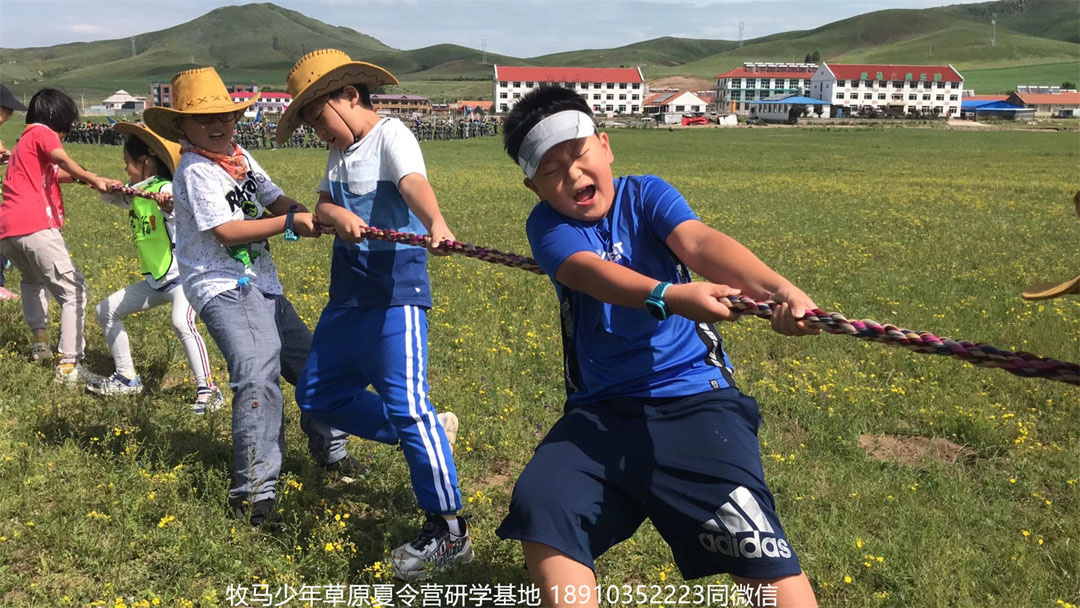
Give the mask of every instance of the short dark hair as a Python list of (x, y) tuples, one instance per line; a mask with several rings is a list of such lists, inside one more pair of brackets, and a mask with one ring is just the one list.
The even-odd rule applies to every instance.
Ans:
[(57, 133), (69, 133), (79, 117), (78, 108), (72, 99), (66, 94), (56, 89), (50, 88), (44, 88), (35, 93), (28, 105), (26, 124), (39, 123), (44, 124)]
[[(358, 92), (361, 104), (367, 108), (372, 109), (373, 105), (371, 101), (370, 92), (366, 85), (362, 84), (352, 84), (347, 86), (353, 86)], [(329, 99), (338, 99), (344, 95), (344, 87), (343, 87), (328, 94)]]
[(583, 112), (591, 117), (592, 112), (585, 99), (573, 90), (556, 86), (537, 88), (524, 95), (513, 107), (504, 122), (504, 148), (514, 162), (518, 163), (518, 153), (526, 135), (543, 118), (565, 110), (575, 110)]
[(156, 176), (171, 180), (174, 176), (168, 165), (168, 160), (159, 157), (153, 154), (149, 146), (140, 138), (134, 135), (128, 135), (123, 150), (135, 160), (148, 155), (152, 156), (156, 160), (157, 166)]

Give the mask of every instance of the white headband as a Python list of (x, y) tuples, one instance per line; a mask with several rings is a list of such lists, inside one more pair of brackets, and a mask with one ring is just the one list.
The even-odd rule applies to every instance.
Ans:
[(563, 142), (586, 137), (597, 132), (592, 118), (585, 113), (577, 110), (566, 110), (547, 116), (532, 127), (525, 137), (519, 149), (518, 162), (527, 177), (532, 180), (543, 156), (553, 147)]

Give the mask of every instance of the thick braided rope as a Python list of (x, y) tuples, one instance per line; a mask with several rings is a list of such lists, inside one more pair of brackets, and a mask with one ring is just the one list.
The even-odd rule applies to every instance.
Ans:
[[(988, 344), (940, 338), (928, 332), (918, 332), (887, 324), (883, 325), (871, 320), (851, 321), (839, 313), (831, 313), (817, 309), (805, 313), (802, 319), (812, 326), (833, 334), (845, 334), (856, 338), (892, 345), (898, 345), (920, 353), (953, 357), (979, 367), (1001, 369), (1018, 376), (1050, 379), (1080, 386), (1080, 365), (1037, 356), (1028, 352), (1002, 350)], [(484, 261), (529, 271), (538, 274), (544, 274), (534, 259), (519, 255), (457, 241), (444, 241), (438, 248)], [(778, 304), (772, 301), (760, 301), (744, 296), (727, 296), (719, 299), (726, 305), (742, 314), (750, 314), (769, 320)], [(427, 247), (431, 237), (368, 226), (364, 238)], [(152, 198), (151, 193), (124, 186), (116, 190), (125, 194)], [(319, 231), (328, 234), (334, 233), (333, 228), (318, 223)]]
[[(1019, 376), (1043, 378), (1080, 385), (1080, 365), (1037, 356), (1027, 352), (1002, 350), (985, 343), (975, 343), (938, 337), (928, 332), (918, 332), (888, 324), (883, 325), (871, 320), (849, 320), (839, 313), (830, 313), (817, 308), (806, 312), (802, 319), (812, 326), (833, 334), (844, 334), (857, 338), (892, 345), (902, 346), (916, 352), (953, 357), (979, 367), (999, 368)], [(778, 304), (773, 301), (758, 301), (745, 296), (727, 296), (719, 299), (727, 306), (743, 314), (750, 314), (766, 319), (770, 319)]]
[[(444, 241), (437, 248), (487, 262), (525, 270), (538, 274), (544, 274), (534, 259), (516, 254), (479, 246), (459, 241)], [(429, 236), (372, 227), (367, 227), (364, 232), (365, 238), (409, 245), (427, 247), (431, 240)], [(127, 195), (153, 198), (153, 194), (126, 186), (122, 186), (114, 190)], [(335, 233), (332, 227), (317, 223), (318, 230), (326, 235)], [(171, 198), (167, 194), (160, 197), (164, 199)]]

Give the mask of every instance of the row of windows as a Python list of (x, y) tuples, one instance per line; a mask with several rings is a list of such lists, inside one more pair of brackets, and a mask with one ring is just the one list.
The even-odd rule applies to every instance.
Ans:
[[(773, 79), (767, 78), (749, 78), (745, 79), (745, 86), (743, 86), (743, 79), (734, 77), (731, 81), (731, 88), (735, 89), (742, 88), (752, 89), (757, 87), (759, 79), (761, 88), (781, 88), (785, 87), (785, 80), (788, 88), (798, 88), (801, 81), (803, 86), (808, 88), (812, 82), (808, 79), (801, 80), (799, 79), (789, 79), (777, 78)], [(774, 83), (770, 85), (770, 80)]]
[(739, 100), (744, 98), (748, 100), (759, 99), (764, 99), (772, 95), (791, 93), (793, 91), (787, 90), (774, 90), (772, 91), (764, 89), (758, 91), (752, 90), (736, 90), (730, 91), (730, 100)]
[[(592, 106), (593, 112), (599, 112), (603, 111), (610, 112), (616, 112), (616, 104), (610, 104), (603, 106), (597, 104)], [(499, 111), (506, 114), (510, 109), (509, 105), (505, 103), (501, 103), (499, 106)], [(640, 105), (631, 105), (629, 108), (629, 112), (635, 114), (640, 112)], [(618, 104), (617, 110), (624, 113), (628, 111), (628, 106), (624, 104)]]
[[(631, 88), (636, 90), (641, 88), (641, 83), (629, 83), (623, 82), (619, 83), (599, 83), (579, 82), (581, 83), (565, 82), (560, 83), (554, 82), (540, 83), (549, 86), (560, 86), (564, 88), (577, 88), (585, 90), (592, 88), (597, 89), (607, 88), (608, 89), (614, 89), (617, 84), (619, 89), (624, 89)], [(514, 88), (519, 88), (523, 86), (523, 81), (499, 81), (499, 87), (507, 88), (510, 83)], [(531, 81), (524, 81), (524, 86), (531, 89), (537, 86), (537, 82)]]
[[(911, 80), (913, 81), (891, 81), (892, 88), (904, 88), (906, 83), (907, 88), (936, 88), (945, 88), (946, 83), (942, 81), (935, 82)], [(849, 86), (853, 88), (869, 88), (874, 87), (876, 81), (866, 80), (851, 80), (849, 85), (847, 80), (836, 80), (836, 87), (842, 87)], [(890, 81), (878, 80), (876, 84), (877, 88), (890, 86)], [(949, 82), (949, 88), (956, 89), (960, 88), (960, 82)]]
[[(894, 93), (890, 96), (892, 100), (903, 100), (903, 94), (899, 93)], [(874, 93), (864, 93), (862, 98), (865, 100), (874, 99)], [(907, 100), (917, 100), (919, 94), (911, 93), (907, 96)], [(941, 101), (945, 100), (945, 94), (936, 94), (934, 100)], [(922, 100), (929, 101), (931, 98), (931, 94), (925, 92), (922, 96)], [(845, 99), (845, 92), (837, 92), (835, 96), (838, 99)], [(886, 100), (886, 93), (877, 93), (877, 99), (882, 100)], [(954, 94), (949, 96), (949, 101), (958, 101), (958, 95)], [(859, 93), (850, 93), (850, 99), (859, 99)]]
[[(595, 101), (599, 101), (603, 98), (610, 101), (615, 99), (615, 94), (609, 93), (605, 95), (598, 93), (593, 93), (591, 98)], [(509, 94), (505, 90), (499, 93), (499, 99), (507, 99)], [(617, 98), (621, 101), (626, 101), (628, 98), (628, 94), (619, 94)], [(640, 94), (632, 94), (629, 98), (634, 101), (638, 101), (640, 98)], [(520, 98), (522, 94), (518, 92), (513, 92), (513, 98), (516, 99)], [(588, 94), (584, 94), (583, 97), (588, 100)]]

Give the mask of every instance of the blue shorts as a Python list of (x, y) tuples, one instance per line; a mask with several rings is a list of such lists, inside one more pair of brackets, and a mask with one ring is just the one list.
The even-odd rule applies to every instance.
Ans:
[(624, 398), (570, 408), (549, 432), (515, 484), (508, 516), (496, 531), (501, 538), (543, 543), (592, 568), (596, 557), (633, 534), (648, 517), (671, 548), (674, 560), (686, 580), (725, 572), (751, 579), (777, 578), (801, 573), (799, 561), (785, 536), (775, 510), (774, 498), (765, 483), (757, 438), (760, 416), (757, 401), (730, 387), (685, 397), (670, 399)]

